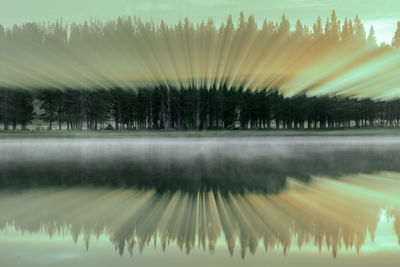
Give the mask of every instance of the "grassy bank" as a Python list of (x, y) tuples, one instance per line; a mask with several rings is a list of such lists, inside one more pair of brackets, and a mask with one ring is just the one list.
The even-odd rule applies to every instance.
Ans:
[(161, 130), (139, 131), (0, 131), (0, 138), (119, 138), (152, 137), (249, 137), (284, 136), (395, 136), (400, 135), (400, 128), (390, 128), (372, 129), (356, 129), (314, 130), (246, 130), (219, 130), (197, 131), (169, 131)]

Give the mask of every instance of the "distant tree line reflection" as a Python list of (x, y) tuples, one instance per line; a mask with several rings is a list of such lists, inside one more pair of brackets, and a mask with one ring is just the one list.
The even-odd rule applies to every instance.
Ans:
[[(345, 246), (346, 250), (353, 249), (358, 253), (369, 236), (374, 241), (380, 210), (387, 204), (384, 199), (372, 198), (374, 191), (363, 185), (358, 187), (362, 194), (355, 195), (349, 188), (353, 188), (351, 183), (332, 180), (323, 180), (309, 188), (294, 183), (290, 190), (279, 195), (245, 194), (222, 194), (218, 191), (199, 191), (195, 194), (180, 192), (158, 194), (151, 190), (71, 189), (41, 189), (18, 192), (3, 191), (0, 197), (0, 230), (11, 226), (22, 232), (34, 232), (45, 231), (50, 237), (56, 234), (71, 235), (74, 242), (83, 239), (88, 250), (91, 238), (106, 234), (115, 246), (118, 253), (122, 255), (126, 250), (131, 254), (136, 245), (140, 252), (154, 242), (159, 242), (164, 251), (167, 246), (177, 246), (188, 253), (196, 247), (213, 251), (219, 240), (225, 240), (225, 244), (232, 255), (238, 243), (241, 256), (245, 257), (246, 252), (254, 253), (259, 246), (264, 246), (266, 250), (282, 249), (285, 254), (290, 248), (312, 245), (321, 250), (330, 250), (334, 257)], [(398, 193), (386, 197), (396, 204), (387, 214), (395, 217), (395, 231), (400, 239), (398, 208)], [(398, 186), (398, 181), (388, 186)], [(385, 179), (384, 175), (375, 180)]]

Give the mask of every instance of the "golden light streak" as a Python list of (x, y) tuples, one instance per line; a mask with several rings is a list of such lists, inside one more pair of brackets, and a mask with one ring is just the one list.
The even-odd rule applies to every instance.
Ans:
[(301, 31), (288, 32), (273, 22), (265, 22), (261, 30), (251, 15), (247, 20), (242, 14), (236, 27), (230, 15), (227, 22), (219, 27), (215, 26), (211, 18), (206, 22), (195, 25), (187, 19), (172, 26), (164, 23), (156, 24), (142, 21), (138, 18), (127, 17), (105, 23), (95, 20), (67, 28), (58, 22), (47, 26), (30, 23), (15, 27), (0, 38), (0, 87), (45, 88), (136, 88), (140, 87), (151, 88), (162, 86), (169, 88), (203, 88), (220, 87), (249, 89), (278, 88), (288, 97), (305, 92), (309, 95), (342, 95), (362, 98), (387, 99), (398, 98), (400, 94), (400, 53), (395, 49), (368, 44), (355, 38), (346, 40), (335, 41), (328, 38), (315, 36), (305, 28)]

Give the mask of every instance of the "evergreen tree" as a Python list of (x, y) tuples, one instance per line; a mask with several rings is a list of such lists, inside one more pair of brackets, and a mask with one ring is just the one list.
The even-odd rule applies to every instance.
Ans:
[(330, 22), (330, 37), (334, 43), (335, 42), (338, 41), (340, 37), (340, 21), (338, 21), (337, 16), (335, 10), (332, 10)]
[(361, 21), (359, 17), (357, 16), (356, 15), (354, 22), (355, 37), (358, 42), (365, 43), (366, 41), (366, 36), (364, 26)]
[(320, 17), (319, 18), (318, 16), (317, 21), (313, 26), (313, 35), (314, 39), (319, 39), (323, 36), (322, 21)]
[(377, 40), (376, 42), (375, 32), (373, 26), (371, 26), (369, 32), (367, 40), (368, 44), (372, 46), (377, 46)]
[(283, 37), (284, 36), (289, 36), (290, 30), (290, 24), (288, 19), (287, 19), (285, 14), (283, 14), (279, 26), (278, 30), (278, 34)]
[(57, 106), (56, 91), (52, 89), (44, 89), (46, 90), (41, 90), (38, 95), (38, 99), (41, 101), (40, 108), (40, 109), (44, 111), (44, 113), (39, 117), (43, 120), (49, 123), (49, 130), (52, 130), (52, 127), (53, 123), (56, 119)]
[(396, 48), (399, 48), (400, 46), (400, 21), (398, 21), (397, 24), (397, 28), (394, 35), (392, 42), (392, 46)]
[(341, 37), (341, 38), (343, 41), (347, 41), (351, 36), (350, 29), (350, 25), (348, 21), (347, 17), (346, 17), (342, 26)]

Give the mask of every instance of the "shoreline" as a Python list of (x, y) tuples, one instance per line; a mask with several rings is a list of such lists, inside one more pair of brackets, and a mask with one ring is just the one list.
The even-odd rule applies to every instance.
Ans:
[(199, 131), (187, 130), (106, 130), (86, 131), (88, 130), (78, 131), (57, 130), (49, 131), (0, 131), (0, 139), (9, 138), (55, 138), (59, 137), (64, 138), (113, 138), (158, 137), (169, 137), (173, 138), (186, 137), (253, 137), (294, 136), (323, 136), (327, 137), (334, 136), (392, 136), (400, 136), (400, 128), (361, 128), (359, 129), (280, 129), (281, 130), (273, 129), (269, 130), (265, 129), (233, 130), (205, 130)]

